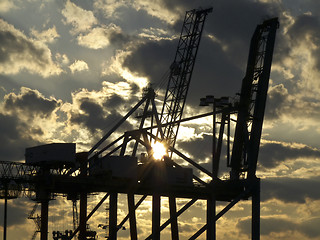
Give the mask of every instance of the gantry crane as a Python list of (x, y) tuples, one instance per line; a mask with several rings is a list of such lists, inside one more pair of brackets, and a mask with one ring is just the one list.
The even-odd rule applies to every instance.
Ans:
[[(257, 26), (251, 40), (246, 72), (245, 76), (242, 83), (239, 101), (230, 106), (220, 108), (215, 114), (221, 114), (220, 120), (220, 130), (217, 147), (214, 151), (215, 156), (213, 160), (213, 174), (216, 178), (218, 174), (224, 129), (224, 125), (228, 123), (227, 146), (227, 165), (231, 168), (230, 175), (230, 183), (244, 183), (244, 195), (252, 196), (252, 239), (257, 240), (260, 235), (260, 179), (256, 177), (256, 172), (260, 142), (269, 81), (276, 34), (279, 25), (278, 18), (272, 18)], [(233, 114), (237, 116), (235, 130), (231, 159), (229, 161), (230, 129), (230, 115)], [(212, 102), (212, 96), (208, 96), (201, 101), (205, 106), (208, 102), (216, 104), (214, 98)], [(242, 198), (235, 198), (230, 205), (231, 206)], [(221, 99), (217, 99), (218, 105), (219, 106)], [(198, 232), (200, 233), (206, 228), (204, 228)], [(194, 236), (199, 236), (199, 233)]]
[[(194, 38), (190, 43), (189, 58), (183, 62), (179, 56), (171, 67), (171, 80), (176, 84), (166, 92), (165, 104), (159, 118), (155, 102), (155, 93), (152, 88), (147, 89), (142, 99), (87, 153), (75, 153), (74, 146), (69, 144), (58, 146), (69, 149), (69, 154), (60, 156), (60, 160), (67, 156), (68, 162), (72, 158), (76, 164), (61, 164), (55, 165), (45, 164), (41, 161), (32, 165), (17, 163), (0, 163), (0, 179), (2, 183), (13, 180), (22, 188), (36, 193), (36, 198), (41, 204), (41, 240), (47, 240), (48, 222), (48, 205), (51, 193), (76, 194), (80, 195), (80, 212), (79, 227), (71, 234), (70, 239), (79, 231), (79, 240), (87, 239), (86, 232), (86, 223), (105, 200), (109, 198), (109, 240), (117, 240), (117, 232), (125, 222), (129, 219), (131, 240), (137, 239), (137, 232), (135, 211), (147, 196), (153, 196), (152, 219), (152, 233), (145, 239), (160, 239), (160, 232), (171, 223), (172, 229), (172, 239), (178, 239), (177, 218), (199, 199), (207, 200), (207, 223), (189, 239), (195, 239), (207, 230), (207, 239), (215, 239), (215, 222), (238, 202), (252, 197), (252, 240), (258, 240), (260, 235), (259, 228), (260, 180), (255, 176), (269, 78), (276, 31), (279, 22), (276, 18), (265, 21), (257, 27), (251, 41), (247, 71), (242, 83), (239, 103), (220, 105), (215, 111), (181, 120), (182, 112), (195, 58), (205, 16), (210, 10), (200, 10), (198, 14), (202, 15), (193, 23), (196, 30)], [(178, 126), (182, 122), (207, 116), (221, 114), (219, 137), (214, 159), (215, 172), (211, 172), (179, 151), (174, 146)], [(236, 124), (231, 160), (227, 163), (231, 169), (230, 178), (222, 180), (218, 178), (219, 164), (225, 124), (230, 125), (230, 115), (237, 115)], [(184, 169), (168, 156), (164, 156), (162, 161), (157, 161), (153, 155), (152, 142), (156, 141), (168, 141), (167, 147), (169, 151), (193, 167)], [(161, 225), (160, 220), (160, 196), (166, 196), (173, 199), (177, 197), (190, 199), (191, 200), (176, 212), (175, 204), (170, 203), (170, 218)], [(113, 134), (131, 115), (144, 104), (143, 112), (139, 128), (126, 132), (121, 136), (114, 139)], [(117, 217), (117, 202), (119, 193), (127, 194), (128, 214), (119, 224)], [(105, 192), (106, 194), (92, 211), (87, 215), (87, 194), (93, 192)], [(224, 201), (228, 203), (223, 210), (216, 214), (212, 200)], [(192, 168), (210, 177), (212, 181), (208, 182), (201, 179), (198, 174), (193, 173)], [(43, 148), (49, 149), (56, 149), (56, 145), (36, 148), (31, 151), (37, 151)], [(143, 196), (135, 203), (135, 195)], [(194, 10), (189, 17), (198, 15)], [(153, 134), (154, 129), (160, 134)], [(186, 71), (183, 75), (182, 68)], [(195, 54), (190, 56), (191, 52)]]
[[(157, 123), (161, 126), (158, 130), (158, 134), (160, 135), (161, 142), (164, 142), (166, 146), (174, 147), (184, 107), (197, 54), (206, 17), (208, 13), (212, 12), (212, 8), (206, 9), (196, 9), (186, 12), (174, 60), (170, 67), (170, 73), (162, 109), (159, 119)], [(179, 239), (177, 219), (175, 216), (176, 214), (176, 203), (174, 197), (169, 197), (170, 207), (172, 239)], [(154, 194), (153, 197), (153, 202), (154, 222), (160, 218), (160, 195)], [(145, 93), (149, 98), (146, 103), (144, 113), (140, 125), (140, 130), (143, 128), (145, 121), (147, 110), (151, 101), (153, 101), (154, 95), (152, 89), (150, 89)], [(153, 225), (153, 239), (160, 239), (160, 231), (159, 229), (160, 223)], [(132, 232), (131, 230), (131, 238), (136, 240), (136, 231)], [(136, 154), (138, 142), (136, 142), (132, 155)], [(132, 196), (128, 196), (128, 201), (132, 201)], [(158, 119), (157, 112), (153, 112), (155, 116)], [(135, 222), (130, 225), (134, 228)], [(129, 209), (133, 207), (130, 205)]]

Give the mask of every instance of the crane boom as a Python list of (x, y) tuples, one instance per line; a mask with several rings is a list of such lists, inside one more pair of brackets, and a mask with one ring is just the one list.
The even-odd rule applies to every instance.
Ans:
[(257, 26), (252, 38), (251, 41), (247, 65), (246, 74), (242, 82), (242, 84), (238, 109), (238, 113), (231, 159), (231, 179), (239, 179), (241, 173), (246, 172), (248, 173), (248, 177), (254, 177), (255, 175), (257, 161), (263, 122), (266, 100), (270, 74), (276, 31), (279, 25), (278, 18), (274, 18), (265, 21), (261, 24)]
[(204, 25), (205, 20), (208, 13), (212, 12), (212, 8), (193, 10), (187, 11), (185, 17), (180, 36), (177, 49), (174, 60), (170, 68), (170, 74), (165, 96), (160, 118), (162, 124), (166, 124), (163, 129), (164, 137), (166, 140), (168, 145), (173, 147), (175, 143), (179, 125), (178, 121), (181, 119), (187, 95), (195, 61), (199, 46)]

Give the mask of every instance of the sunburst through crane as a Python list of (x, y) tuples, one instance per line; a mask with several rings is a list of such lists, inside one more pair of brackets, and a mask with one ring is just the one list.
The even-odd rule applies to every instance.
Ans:
[(157, 141), (156, 141), (151, 144), (152, 150), (152, 154), (155, 160), (159, 160), (163, 159), (164, 156), (168, 155), (168, 151), (167, 148), (166, 148), (164, 143)]
[[(196, 239), (206, 230), (206, 240), (216, 240), (216, 222), (237, 203), (242, 200), (252, 199), (252, 240), (260, 240), (260, 179), (255, 176), (269, 79), (276, 33), (279, 24), (277, 18), (269, 19), (258, 25), (251, 40), (247, 69), (242, 84), (239, 103), (231, 103), (221, 100), (224, 104), (217, 105), (212, 112), (183, 119), (182, 115), (206, 17), (213, 9), (196, 9), (186, 12), (174, 61), (170, 68), (170, 75), (162, 109), (159, 115), (155, 102), (155, 91), (151, 88), (147, 88), (141, 100), (93, 146), (89, 152), (76, 153), (75, 143), (55, 143), (26, 149), (26, 164), (1, 162), (0, 167), (0, 178), (5, 200), (9, 195), (12, 186), (8, 183), (13, 180), (16, 184), (15, 189), (26, 190), (31, 193), (35, 193), (33, 199), (41, 204), (40, 234), (42, 240), (48, 240), (48, 225), (49, 203), (56, 194), (63, 194), (80, 200), (79, 213), (79, 221), (73, 222), (80, 225), (65, 237), (69, 240), (74, 238), (79, 231), (79, 240), (95, 239), (95, 232), (89, 229), (87, 223), (101, 205), (108, 199), (107, 208), (107, 239), (116, 240), (118, 231), (129, 221), (130, 239), (134, 240), (138, 239), (136, 210), (148, 196), (152, 196), (152, 230), (146, 239), (160, 240), (160, 232), (171, 224), (171, 239), (179, 240), (179, 216), (186, 211), (198, 200), (207, 200), (206, 211), (207, 222), (188, 239)], [(175, 143), (180, 123), (213, 115), (214, 140), (216, 127), (220, 125), (217, 145), (214, 145), (212, 163), (213, 167), (211, 172), (200, 164), (200, 159), (193, 160), (177, 149)], [(227, 125), (227, 144), (226, 163), (230, 170), (230, 177), (222, 180), (218, 176), (222, 145), (225, 133), (225, 125)], [(121, 135), (114, 134), (126, 120), (142, 107), (143, 111), (138, 128), (129, 130)], [(122, 221), (118, 222), (118, 194), (127, 195), (128, 212)], [(95, 207), (87, 215), (88, 194), (102, 192), (106, 194)], [(169, 218), (165, 221), (161, 221), (161, 201), (164, 197), (169, 199)], [(230, 150), (230, 115), (237, 116), (232, 152)], [(190, 199), (187, 203), (177, 210), (176, 198)], [(220, 212), (216, 213), (216, 201), (222, 201), (227, 204)], [(214, 120), (219, 115), (219, 123)], [(137, 195), (141, 198), (136, 201)]]

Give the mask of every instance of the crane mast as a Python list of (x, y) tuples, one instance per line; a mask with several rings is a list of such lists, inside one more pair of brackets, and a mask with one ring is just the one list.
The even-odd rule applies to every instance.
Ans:
[(180, 36), (177, 49), (174, 60), (170, 68), (170, 74), (160, 118), (161, 124), (166, 124), (163, 128), (164, 139), (166, 140), (168, 145), (173, 147), (175, 145), (176, 137), (178, 131), (179, 125), (177, 121), (181, 120), (182, 115), (187, 95), (195, 61), (199, 46), (204, 25), (205, 20), (208, 13), (212, 12), (212, 8), (202, 10), (202, 9), (187, 11), (185, 17)]
[(248, 173), (248, 177), (254, 177), (255, 175), (257, 161), (261, 135), (266, 100), (271, 67), (276, 31), (279, 25), (278, 18), (274, 18), (268, 20), (257, 26), (255, 31), (251, 40), (246, 72), (245, 76), (242, 82), (240, 97), (240, 101), (238, 107), (237, 121), (232, 152), (231, 163), (231, 179), (239, 179), (241, 174)]

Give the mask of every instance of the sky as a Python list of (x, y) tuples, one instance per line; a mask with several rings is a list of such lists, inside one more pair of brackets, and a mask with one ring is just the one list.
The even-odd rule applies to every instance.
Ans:
[[(316, 0), (155, 0), (88, 0), (0, 0), (0, 160), (24, 162), (24, 148), (43, 144), (57, 142), (77, 142), (77, 151), (87, 151), (124, 115), (141, 99), (144, 87), (150, 84), (157, 90), (157, 101), (161, 105), (165, 89), (163, 78), (173, 60), (185, 12), (190, 9), (213, 7), (213, 11), (207, 18), (188, 95), (184, 116), (191, 116), (211, 110), (207, 108), (199, 108), (199, 99), (208, 95), (233, 97), (239, 92), (245, 71), (250, 40), (256, 25), (269, 18), (279, 17), (280, 27), (277, 34), (258, 164), (257, 175), (262, 179), (261, 200), (261, 239), (315, 240), (320, 238), (320, 145), (320, 79), (320, 2)], [(206, 167), (210, 159), (212, 135), (211, 118), (182, 125), (179, 131), (177, 148)], [(250, 239), (250, 201), (242, 201), (217, 222), (217, 239)], [(26, 198), (9, 200), (8, 239), (31, 239), (34, 229), (34, 223), (26, 218), (35, 203)], [(199, 200), (180, 219), (181, 240), (192, 236), (205, 222), (205, 202)], [(71, 203), (64, 198), (60, 197), (50, 203), (49, 229), (63, 228), (72, 223)], [(151, 199), (147, 199), (137, 212), (139, 238), (145, 238), (151, 231)], [(96, 227), (105, 220), (103, 207), (89, 223), (103, 239), (103, 232)], [(124, 196), (119, 197), (119, 219), (126, 215), (126, 201)], [(102, 195), (92, 195), (89, 200), (89, 208), (94, 206)], [(120, 230), (119, 239), (129, 239), (129, 230)], [(163, 216), (168, 216), (168, 202), (164, 199), (162, 209)], [(136, 121), (130, 120), (124, 128), (133, 127)], [(181, 199), (177, 202), (179, 207), (187, 200)], [(166, 230), (163, 234), (164, 240), (170, 233)], [(225, 203), (219, 203), (218, 209), (222, 209)], [(3, 217), (3, 207), (0, 212)]]

